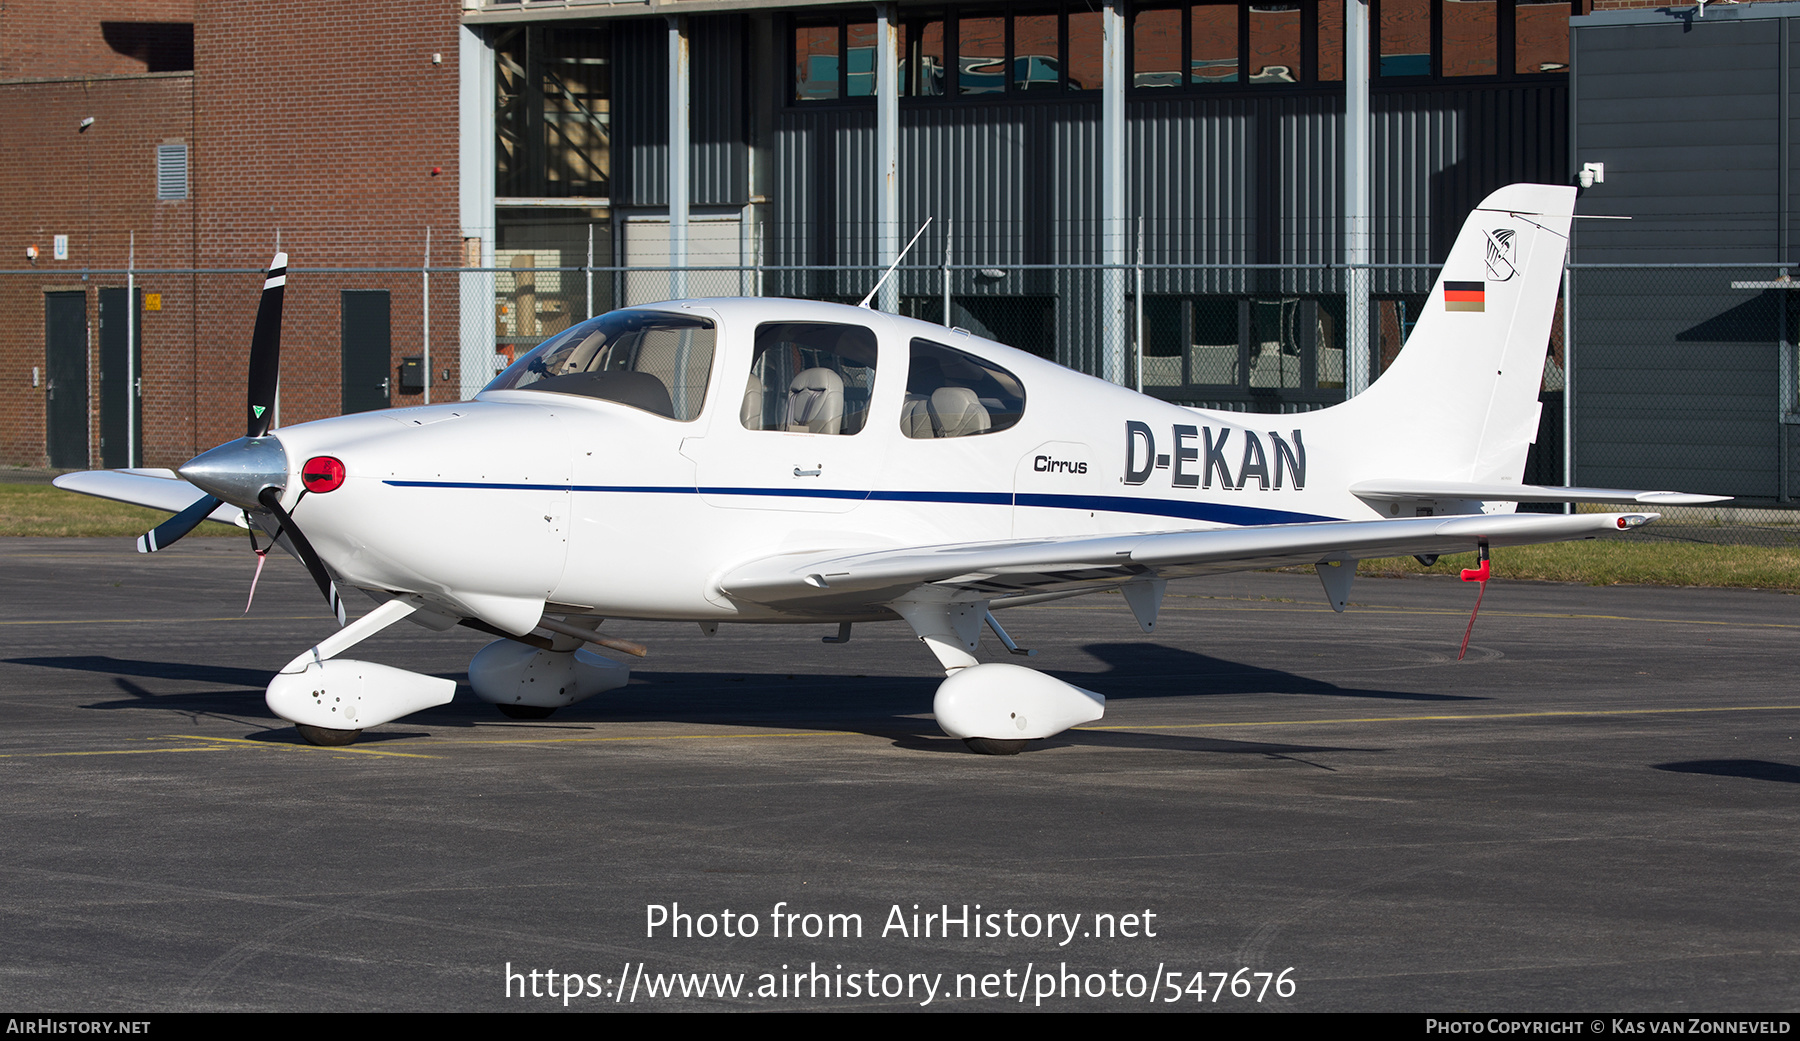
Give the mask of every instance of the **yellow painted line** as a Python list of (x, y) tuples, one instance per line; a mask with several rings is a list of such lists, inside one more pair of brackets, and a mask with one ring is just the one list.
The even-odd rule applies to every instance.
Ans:
[[(207, 742), (201, 747), (24, 753), (0, 753), (0, 758), (15, 758), (145, 754), (200, 751), (229, 751), (239, 747), (395, 757), (436, 759), (442, 756), (351, 746), (324, 747), (298, 743), (274, 742), (192, 735), (171, 735), (156, 740), (178, 739)], [(611, 742), (632, 742), (826, 737), (833, 736), (864, 736), (855, 731), (814, 731), (769, 734), (752, 732), (721, 734), (659, 735), (592, 735), (576, 737), (474, 740), (444, 739), (421, 739), (408, 743), (414, 746), (421, 744), (432, 746), (522, 745)]]
[(423, 743), (457, 745), (512, 745), (609, 742), (710, 740), (820, 737), (827, 736), (862, 736), (856, 731), (813, 731), (812, 732), (768, 733), (749, 732), (721, 734), (663, 735), (622, 735), (549, 738), (496, 739), (486, 740), (428, 739)]
[(119, 749), (23, 753), (0, 753), (0, 758), (24, 758), (154, 754), (197, 752), (230, 751), (251, 748), (354, 754), (391, 757), (424, 758), (440, 758), (430, 755), (345, 746), (326, 747), (295, 743), (262, 741), (193, 735), (170, 735), (147, 740), (178, 740), (203, 742), (200, 746), (169, 748)]
[(1097, 731), (1125, 730), (1130, 731), (1217, 728), (1267, 727), (1300, 725), (1432, 721), (1463, 721), (1580, 716), (1611, 716), (1800, 710), (1800, 705), (1712, 707), (1602, 710), (1566, 710), (1508, 713), (1482, 713), (1380, 717), (1300, 719), (1245, 722), (1227, 722), (1157, 725), (1127, 725), (1080, 727), (1073, 729)]
[(152, 754), (219, 751), (231, 750), (216, 744), (199, 747), (105, 750), (0, 754), (0, 758), (20, 758)]
[(132, 624), (136, 625), (158, 623), (222, 622), (249, 620), (270, 621), (309, 620), (321, 620), (332, 617), (321, 613), (316, 615), (294, 616), (254, 616), (240, 615), (206, 618), (194, 618), (108, 619), (30, 620), (0, 621), (0, 626), (51, 625), (73, 625)]
[(275, 742), (240, 739), (206, 737), (195, 735), (169, 735), (173, 739), (204, 741), (237, 746), (246, 746), (261, 749), (270, 749), (338, 754), (342, 753), (378, 756), (417, 758), (439, 758), (431, 755), (346, 746), (325, 747), (301, 743)]

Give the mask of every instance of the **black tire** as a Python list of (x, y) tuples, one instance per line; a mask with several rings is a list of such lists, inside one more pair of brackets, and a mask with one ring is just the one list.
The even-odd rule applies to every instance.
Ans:
[(327, 728), (296, 723), (297, 732), (311, 745), (326, 747), (338, 747), (352, 745), (360, 734), (360, 730), (347, 730)]
[(499, 704), (495, 706), (500, 713), (510, 719), (523, 720), (540, 720), (549, 718), (556, 709), (552, 707), (535, 706), (518, 704)]
[(985, 738), (967, 738), (964, 743), (972, 750), (983, 755), (1016, 755), (1024, 750), (1027, 741), (1022, 739), (1012, 740)]

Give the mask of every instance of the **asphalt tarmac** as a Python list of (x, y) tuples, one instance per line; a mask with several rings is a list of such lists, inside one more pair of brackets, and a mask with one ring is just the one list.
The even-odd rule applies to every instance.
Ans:
[[(240, 615), (253, 561), (242, 539), (194, 539), (149, 558), (123, 540), (1, 539), (0, 623), (0, 1005), (12, 1011), (889, 1009), (1555, 1011), (1793, 1011), (1800, 1007), (1800, 694), (1792, 689), (1800, 597), (1751, 592), (1508, 583), (1503, 550), (1465, 661), (1454, 660), (1476, 589), (1450, 579), (1360, 580), (1340, 617), (1310, 575), (1249, 574), (1175, 586), (1154, 637), (1139, 633), (1120, 597), (1106, 594), (1003, 613), (1037, 667), (1108, 696), (1106, 719), (1011, 757), (976, 756), (932, 725), (933, 660), (901, 624), (859, 626), (846, 647), (820, 644), (830, 628), (608, 623), (606, 632), (650, 645), (629, 686), (536, 722), (507, 721), (462, 688), (451, 705), (368, 731), (349, 749), (313, 749), (262, 703), (271, 672), (334, 628), (299, 564), (272, 554), (252, 613)], [(486, 637), (401, 624), (350, 655), (458, 679)]]

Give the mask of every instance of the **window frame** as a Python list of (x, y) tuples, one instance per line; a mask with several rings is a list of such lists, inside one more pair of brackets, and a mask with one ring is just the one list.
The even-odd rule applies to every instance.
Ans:
[[(904, 53), (911, 50), (925, 25), (941, 20), (944, 33), (944, 92), (935, 96), (917, 94), (919, 67), (902, 53), (899, 86), (901, 104), (913, 106), (1032, 102), (1043, 103), (1098, 96), (1100, 88), (1070, 89), (1071, 12), (1091, 10), (1080, 0), (1048, 0), (1014, 9), (986, 3), (953, 4), (940, 8), (902, 10), (899, 23)], [(1229, 82), (1195, 83), (1192, 79), (1194, 1), (1148, 0), (1124, 9), (1124, 78), (1129, 99), (1187, 96), (1237, 96), (1287, 92), (1309, 94), (1342, 92), (1345, 80), (1321, 78), (1320, 0), (1284, 0), (1299, 8), (1302, 73), (1293, 83), (1253, 83), (1250, 52), (1251, 7), (1266, 5), (1237, 0), (1237, 80)], [(860, 10), (847, 10), (829, 14), (806, 13), (787, 16), (788, 108), (862, 107), (874, 105), (874, 95), (848, 96), (848, 24), (869, 21)], [(1369, 0), (1370, 84), (1375, 87), (1409, 88), (1566, 81), (1569, 71), (1517, 72), (1517, 0), (1495, 0), (1495, 74), (1475, 76), (1445, 76), (1443, 70), (1443, 0), (1430, 0), (1430, 72), (1425, 75), (1387, 76), (1380, 75), (1380, 8), (1383, 0)], [(1180, 11), (1180, 84), (1172, 86), (1136, 86), (1136, 14), (1148, 9), (1174, 9)], [(997, 16), (1005, 18), (1005, 81), (1001, 90), (972, 95), (962, 93), (961, 18)], [(838, 94), (834, 99), (801, 100), (798, 95), (794, 29), (825, 24), (835, 25), (838, 38)], [(1052, 14), (1057, 17), (1057, 88), (1018, 90), (1016, 18)], [(1570, 17), (1582, 14), (1584, 0), (1567, 0)]]

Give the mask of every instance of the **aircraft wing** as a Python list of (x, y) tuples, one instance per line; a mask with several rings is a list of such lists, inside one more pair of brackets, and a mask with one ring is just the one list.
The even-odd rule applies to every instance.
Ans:
[(1367, 501), (1507, 501), (1525, 503), (1555, 503), (1576, 502), (1663, 505), (1692, 505), (1728, 501), (1733, 497), (1668, 491), (1646, 491), (1584, 487), (1541, 486), (1520, 484), (1393, 479), (1379, 479), (1359, 482), (1349, 487), (1351, 493)]
[[(145, 468), (64, 473), (52, 481), (57, 488), (178, 514), (207, 494), (166, 469)], [(207, 520), (247, 527), (241, 508), (223, 503), (208, 515)]]
[(1509, 513), (1236, 527), (1196, 531), (957, 544), (849, 553), (825, 552), (780, 554), (740, 565), (718, 579), (719, 592), (732, 598), (802, 613), (881, 605), (927, 586), (978, 594), (1000, 606), (1008, 599), (1113, 587), (1136, 578), (1176, 578), (1263, 568), (1412, 555), (1435, 555), (1473, 551), (1483, 539), (1494, 547), (1591, 538), (1603, 532), (1627, 530), (1656, 520), (1657, 514), (1525, 514)]

